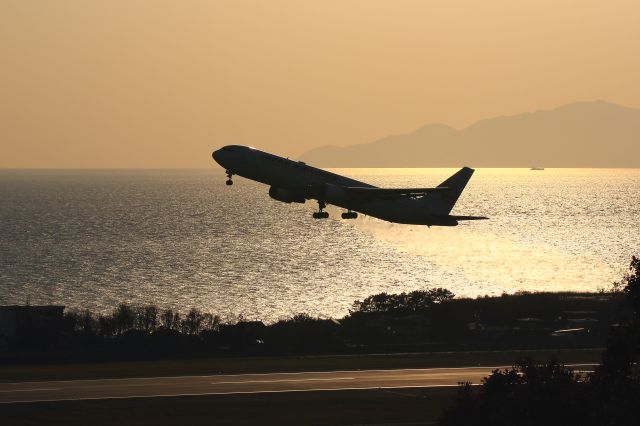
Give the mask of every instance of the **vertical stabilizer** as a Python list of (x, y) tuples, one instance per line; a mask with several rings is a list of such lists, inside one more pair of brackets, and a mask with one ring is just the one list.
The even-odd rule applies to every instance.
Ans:
[(431, 214), (440, 215), (447, 215), (450, 213), (474, 172), (474, 170), (468, 167), (464, 167), (439, 185), (437, 186), (441, 188), (445, 187), (449, 189), (448, 191), (433, 193), (428, 194), (422, 198), (424, 204)]

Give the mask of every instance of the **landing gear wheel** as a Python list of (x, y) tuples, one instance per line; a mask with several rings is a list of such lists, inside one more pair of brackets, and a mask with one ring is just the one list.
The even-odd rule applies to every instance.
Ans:
[(226, 185), (229, 186), (233, 185), (232, 176), (234, 175), (231, 172), (227, 171), (226, 170), (226, 174), (228, 179), (226, 182)]
[(319, 211), (313, 213), (313, 218), (316, 219), (325, 219), (329, 217), (329, 213), (322, 210), (326, 207), (326, 202), (318, 200), (318, 203)]
[(356, 219), (358, 215), (356, 212), (349, 211), (341, 214), (342, 219)]
[(230, 179), (229, 178), (226, 182), (226, 185), (230, 186), (233, 185), (233, 181)]

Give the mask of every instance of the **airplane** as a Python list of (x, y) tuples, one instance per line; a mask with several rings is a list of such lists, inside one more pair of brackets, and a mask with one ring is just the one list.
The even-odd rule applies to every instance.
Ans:
[(474, 171), (472, 168), (464, 167), (435, 188), (381, 188), (317, 168), (312, 167), (301, 161), (294, 161), (250, 147), (238, 145), (227, 145), (213, 152), (211, 157), (226, 170), (227, 185), (233, 185), (233, 174), (271, 186), (268, 193), (271, 198), (284, 203), (303, 203), (312, 199), (318, 201), (318, 210), (311, 215), (315, 219), (325, 219), (330, 216), (324, 209), (330, 204), (346, 209), (340, 216), (344, 219), (356, 219), (359, 213), (394, 223), (433, 226), (456, 226), (460, 221), (488, 219), (482, 216), (467, 216), (451, 215), (450, 213)]

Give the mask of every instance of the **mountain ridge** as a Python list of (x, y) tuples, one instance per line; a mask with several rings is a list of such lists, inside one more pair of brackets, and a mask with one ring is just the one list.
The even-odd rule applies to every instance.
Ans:
[(428, 123), (408, 133), (387, 136), (371, 142), (342, 147), (334, 146), (324, 146), (308, 151), (301, 156), (300, 160), (323, 167), (456, 167), (462, 165), (477, 167), (529, 167), (533, 166), (554, 167), (640, 167), (640, 109), (621, 106), (607, 101), (597, 100), (575, 102), (550, 109), (489, 118), (478, 121), (460, 129), (437, 123)]

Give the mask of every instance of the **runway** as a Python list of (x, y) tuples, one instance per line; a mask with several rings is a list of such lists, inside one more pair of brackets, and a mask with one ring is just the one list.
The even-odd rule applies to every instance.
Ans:
[(468, 381), (477, 384), (494, 369), (499, 367), (463, 367), (459, 368), (404, 369), (282, 373), (165, 377), (109, 379), (0, 383), (0, 404), (34, 402), (142, 398), (182, 396), (269, 393), (323, 391), (385, 388), (440, 387), (450, 387)]

